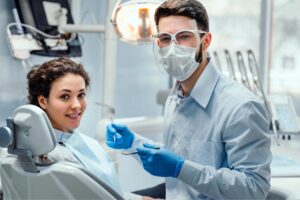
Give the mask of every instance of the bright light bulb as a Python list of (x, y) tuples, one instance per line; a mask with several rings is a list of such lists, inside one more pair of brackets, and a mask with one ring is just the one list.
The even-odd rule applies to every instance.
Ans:
[(131, 1), (118, 5), (113, 14), (112, 18), (112, 22), (114, 26), (116, 32), (122, 41), (136, 44), (141, 42), (143, 43), (148, 42), (152, 40), (152, 35), (156, 33), (156, 26), (154, 20), (154, 15), (156, 8), (163, 2), (160, 0), (131, 0)]
[(138, 23), (139, 36), (142, 38), (148, 38), (152, 36), (151, 25), (150, 23), (149, 10), (148, 8), (140, 8), (138, 14), (139, 12), (139, 25)]

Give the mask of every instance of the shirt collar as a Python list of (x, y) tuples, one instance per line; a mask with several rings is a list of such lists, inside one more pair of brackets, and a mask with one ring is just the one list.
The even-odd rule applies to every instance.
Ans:
[(196, 100), (203, 108), (206, 108), (211, 97), (213, 93), (215, 87), (218, 81), (220, 76), (219, 72), (218, 72), (210, 61), (207, 65), (202, 73), (198, 79), (195, 85), (190, 94), (190, 96)]
[(70, 137), (71, 137), (73, 132), (65, 132), (55, 129), (54, 130), (56, 137), (57, 142), (61, 142), (66, 143)]

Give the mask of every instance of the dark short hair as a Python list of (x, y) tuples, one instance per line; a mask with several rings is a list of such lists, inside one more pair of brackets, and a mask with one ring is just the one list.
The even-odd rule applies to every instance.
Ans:
[(41, 65), (37, 65), (32, 68), (27, 75), (28, 88), (28, 99), (29, 103), (35, 105), (39, 106), (38, 101), (38, 97), (42, 95), (48, 99), (51, 88), (53, 82), (57, 79), (64, 76), (69, 73), (80, 75), (84, 79), (86, 88), (89, 86), (90, 80), (88, 74), (84, 69), (83, 65), (77, 63), (66, 57), (55, 59), (44, 63)]
[(196, 20), (198, 28), (204, 31), (209, 31), (209, 20), (206, 9), (205, 8), (199, 1), (195, 0), (168, 0), (163, 3), (156, 9), (155, 16), (155, 22), (158, 27), (159, 21), (162, 17), (167, 17), (172, 15), (185, 16)]

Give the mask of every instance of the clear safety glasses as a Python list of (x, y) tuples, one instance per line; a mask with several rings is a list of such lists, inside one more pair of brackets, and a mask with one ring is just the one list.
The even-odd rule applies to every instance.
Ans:
[(172, 34), (165, 32), (158, 33), (154, 35), (153, 36), (153, 37), (156, 41), (157, 45), (161, 48), (166, 47), (170, 45), (172, 41), (175, 41), (177, 44), (182, 45), (189, 46), (195, 44), (197, 41), (197, 34), (203, 34), (207, 33), (207, 32), (200, 30), (181, 30), (176, 33)]

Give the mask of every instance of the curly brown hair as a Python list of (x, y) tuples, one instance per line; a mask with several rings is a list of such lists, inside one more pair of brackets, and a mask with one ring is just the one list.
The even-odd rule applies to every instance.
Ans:
[(27, 75), (28, 91), (28, 99), (29, 103), (34, 105), (39, 106), (38, 102), (38, 98), (41, 94), (48, 99), (49, 95), (53, 81), (69, 73), (80, 75), (84, 79), (86, 88), (90, 85), (90, 79), (82, 64), (78, 64), (65, 56), (61, 58), (55, 59), (44, 63), (41, 65), (37, 65), (32, 68)]

